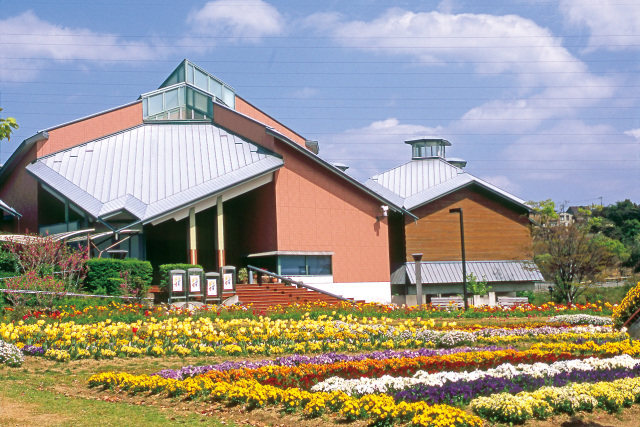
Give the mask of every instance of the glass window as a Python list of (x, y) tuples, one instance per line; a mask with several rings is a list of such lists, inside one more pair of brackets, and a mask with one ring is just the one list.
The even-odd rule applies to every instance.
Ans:
[(186, 80), (187, 82), (193, 84), (194, 80), (193, 74), (194, 72), (194, 67), (190, 64), (187, 65)]
[(194, 85), (197, 87), (206, 91), (208, 90), (207, 84), (208, 82), (208, 76), (200, 71), (196, 69), (194, 69)]
[(167, 91), (165, 94), (165, 109), (169, 110), (175, 108), (179, 106), (178, 91), (176, 88), (175, 90)]
[(306, 256), (307, 260), (308, 272), (309, 275), (331, 275), (331, 256)]
[(154, 115), (162, 111), (163, 109), (163, 94), (161, 93), (156, 95), (155, 95), (148, 98), (148, 102), (147, 113), (149, 116)]
[(301, 255), (292, 255), (288, 256), (279, 256), (279, 262), (280, 270), (279, 274), (292, 276), (305, 275), (331, 275), (332, 273), (331, 256), (319, 256), (311, 255), (307, 256)]
[(225, 87), (222, 87), (222, 96), (221, 98), (224, 103), (229, 107), (235, 109), (235, 96), (234, 92), (229, 89)]
[(222, 86), (219, 82), (214, 79), (210, 77), (209, 80), (209, 93), (210, 93), (216, 96), (217, 98), (222, 99)]
[(305, 256), (280, 256), (280, 275), (307, 275), (306, 268)]

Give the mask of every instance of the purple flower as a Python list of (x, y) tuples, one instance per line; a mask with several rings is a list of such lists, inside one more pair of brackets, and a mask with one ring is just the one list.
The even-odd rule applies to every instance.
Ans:
[(270, 365), (283, 366), (296, 366), (304, 364), (328, 364), (339, 362), (361, 361), (369, 359), (378, 360), (383, 360), (397, 358), (414, 358), (424, 356), (434, 356), (476, 351), (496, 351), (503, 350), (508, 347), (489, 346), (485, 347), (465, 347), (449, 349), (423, 349), (396, 351), (392, 350), (378, 351), (367, 354), (350, 355), (334, 353), (328, 353), (312, 356), (296, 354), (277, 358), (273, 360), (267, 359), (255, 362), (243, 361), (236, 362), (228, 361), (213, 365), (195, 366), (186, 366), (176, 370), (166, 369), (153, 374), (161, 377), (181, 380), (190, 377), (194, 377), (213, 370), (222, 371), (237, 369), (252, 369)]

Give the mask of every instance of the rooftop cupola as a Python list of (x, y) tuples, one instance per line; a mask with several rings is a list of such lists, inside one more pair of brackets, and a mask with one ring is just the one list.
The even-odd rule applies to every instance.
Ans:
[(459, 158), (447, 158), (446, 161), (450, 164), (461, 169), (462, 169), (467, 166), (467, 161), (463, 159)]
[(412, 160), (440, 158), (445, 159), (445, 146), (451, 146), (450, 142), (444, 139), (421, 138), (419, 139), (404, 141), (412, 146)]

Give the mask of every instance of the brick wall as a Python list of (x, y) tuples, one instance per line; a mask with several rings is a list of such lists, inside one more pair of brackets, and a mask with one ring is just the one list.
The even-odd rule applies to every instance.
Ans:
[(0, 189), (0, 198), (6, 203), (22, 215), (22, 217), (19, 222), (19, 229), (16, 227), (15, 232), (24, 232), (28, 229), (31, 232), (38, 232), (38, 207), (37, 203), (38, 187), (37, 181), (30, 175), (26, 172), (25, 167), (36, 158), (36, 148), (34, 145), (16, 165), (9, 176), (4, 181)]
[(48, 131), (49, 139), (38, 143), (37, 157), (39, 157), (72, 147), (79, 144), (126, 129), (133, 127), (142, 123), (142, 102), (138, 102), (134, 104), (62, 126), (56, 128)]
[(387, 220), (377, 221), (376, 216), (380, 214), (381, 203), (352, 184), (341, 178), (280, 141), (276, 140), (276, 151), (284, 157), (285, 166), (276, 173), (277, 250), (312, 251), (333, 251), (333, 273), (335, 282), (378, 282), (389, 281), (390, 274)]
[(287, 127), (278, 122), (243, 99), (236, 96), (236, 111), (242, 114), (249, 116), (262, 123), (275, 129), (293, 141), (304, 147), (305, 145), (305, 139)]

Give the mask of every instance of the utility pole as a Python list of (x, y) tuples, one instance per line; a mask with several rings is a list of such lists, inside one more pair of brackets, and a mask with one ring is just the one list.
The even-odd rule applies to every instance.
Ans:
[(417, 304), (420, 307), (423, 303), (422, 281), (421, 274), (421, 260), (423, 256), (423, 253), (415, 253), (411, 255), (414, 258), (415, 264), (416, 290)]
[(462, 256), (462, 274), (463, 294), (464, 308), (466, 312), (468, 309), (467, 280), (466, 267), (466, 261), (464, 237), (464, 230), (463, 211), (462, 207), (458, 208), (453, 208), (449, 210), (449, 213), (459, 213), (460, 221), (461, 248)]

